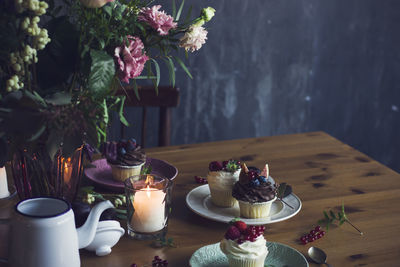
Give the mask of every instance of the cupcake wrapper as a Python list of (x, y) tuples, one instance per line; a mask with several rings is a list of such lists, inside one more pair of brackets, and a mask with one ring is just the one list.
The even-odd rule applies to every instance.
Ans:
[(268, 252), (264, 255), (259, 256), (261, 257), (255, 258), (240, 258), (229, 256), (227, 254), (227, 256), (229, 263), (229, 267), (264, 267), (265, 261), (266, 255), (267, 257)]
[(212, 188), (212, 186), (210, 186), (211, 199), (214, 205), (215, 204), (216, 206), (225, 207), (230, 207), (234, 206), (237, 201), (236, 199), (232, 197), (232, 193), (231, 189), (227, 190), (220, 190)]
[(272, 203), (276, 200), (276, 196), (275, 198), (269, 201), (261, 203), (251, 203), (247, 202), (239, 201), (240, 215), (241, 217), (250, 218), (264, 218), (269, 216), (271, 208)]
[(143, 162), (142, 164), (134, 166), (124, 166), (114, 165), (110, 165), (111, 167), (113, 179), (117, 181), (123, 182), (128, 178), (135, 175), (139, 175), (141, 171), (141, 169), (144, 164)]

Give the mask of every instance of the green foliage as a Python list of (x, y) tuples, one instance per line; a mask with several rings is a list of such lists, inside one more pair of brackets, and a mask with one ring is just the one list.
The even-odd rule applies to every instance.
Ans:
[(152, 246), (157, 248), (166, 247), (172, 247), (176, 248), (177, 246), (174, 241), (173, 238), (163, 237), (160, 238), (155, 240), (152, 244)]
[(341, 209), (342, 210), (336, 213), (332, 210), (329, 210), (328, 212), (324, 210), (323, 212), (324, 218), (319, 220), (318, 223), (321, 224), (325, 224), (326, 228), (327, 232), (328, 231), (330, 226), (336, 222), (340, 225), (339, 226), (346, 222), (348, 223), (360, 233), (360, 235), (363, 235), (363, 233), (355, 226), (350, 222), (345, 212), (344, 203), (342, 203)]
[[(152, 1), (140, 0), (117, 0), (106, 4), (99, 8), (87, 8), (79, 1), (65, 0), (61, 3), (53, 0), (49, 0), (45, 3), (39, 0), (40, 5), (50, 5), (45, 14), (40, 13), (41, 18), (40, 29), (45, 29), (51, 41), (40, 49), (35, 38), (24, 27), (27, 18), (32, 23), (36, 11), (27, 9), (19, 12), (15, 1), (0, 1), (0, 149), (0, 166), (15, 152), (27, 150), (29, 154), (39, 148), (44, 148), (52, 158), (61, 148), (62, 156), (68, 156), (85, 141), (96, 147), (107, 139), (107, 127), (110, 122), (110, 113), (116, 112), (124, 125), (130, 125), (123, 115), (125, 96), (114, 96), (115, 92), (122, 87), (119, 77), (119, 66), (114, 55), (116, 47), (125, 48), (128, 44), (128, 36), (138, 37), (144, 44), (143, 52), (149, 57), (142, 75), (130, 80), (138, 100), (139, 94), (136, 80), (149, 79), (153, 81), (157, 92), (161, 77), (159, 62), (163, 61), (167, 65), (170, 83), (174, 86), (176, 82), (175, 65), (180, 66), (191, 79), (190, 71), (178, 56), (170, 53), (178, 51), (180, 38), (188, 29), (191, 24), (200, 18), (191, 19), (191, 6), (188, 10), (186, 17), (182, 20), (185, 1), (181, 1), (178, 7), (173, 0), (173, 17), (178, 27), (169, 30), (168, 35), (161, 35), (148, 23), (137, 19), (141, 9), (153, 5)], [(25, 63), (23, 52), (27, 45), (34, 48), (34, 55), (29, 63)], [(13, 76), (18, 76), (19, 82), (16, 88), (9, 85)], [(22, 60), (16, 63), (11, 54), (17, 55), (17, 60)], [(18, 63), (21, 71), (15, 70)], [(9, 90), (19, 90), (10, 93)]]
[(90, 52), (91, 60), (91, 69), (90, 74), (88, 80), (88, 89), (95, 99), (100, 99), (105, 97), (110, 91), (111, 87), (111, 83), (114, 77), (115, 73), (115, 67), (113, 58), (108, 54), (102, 51), (92, 49)]

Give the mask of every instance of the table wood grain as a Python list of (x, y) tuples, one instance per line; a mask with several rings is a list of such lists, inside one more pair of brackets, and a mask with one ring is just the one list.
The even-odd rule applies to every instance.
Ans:
[[(291, 246), (306, 255), (309, 246), (316, 246), (325, 250), (328, 255), (328, 262), (334, 266), (400, 266), (400, 175), (392, 170), (342, 142), (323, 132), (308, 133), (254, 138), (147, 149), (148, 156), (164, 160), (177, 167), (179, 171), (173, 193), (173, 208), (169, 223), (168, 234), (177, 244), (178, 248), (153, 248), (150, 241), (137, 241), (124, 236), (114, 248), (110, 255), (103, 257), (96, 257), (93, 253), (81, 250), (82, 267), (121, 266), (129, 267), (133, 262), (141, 266), (150, 263), (155, 255), (168, 260), (171, 267), (187, 266), (191, 256), (199, 247), (219, 242), (224, 235), (227, 225), (201, 217), (190, 211), (185, 202), (185, 197), (189, 191), (199, 185), (194, 182), (194, 175), (206, 176), (210, 161), (234, 158), (245, 162), (249, 166), (256, 166), (261, 168), (267, 161), (270, 167), (270, 175), (279, 182), (286, 182), (292, 185), (294, 192), (302, 201), (302, 210), (294, 217), (285, 221), (267, 225), (264, 237), (269, 241), (279, 242)], [(299, 238), (317, 225), (317, 220), (323, 217), (323, 210), (334, 209), (339, 210), (343, 201), (349, 219), (364, 232), (362, 236), (348, 224), (331, 228), (323, 238), (307, 245), (299, 244)], [(0, 238), (5, 241), (6, 233), (0, 229)], [(0, 245), (0, 249), (5, 250), (4, 245)], [(310, 266), (317, 266), (310, 262)]]

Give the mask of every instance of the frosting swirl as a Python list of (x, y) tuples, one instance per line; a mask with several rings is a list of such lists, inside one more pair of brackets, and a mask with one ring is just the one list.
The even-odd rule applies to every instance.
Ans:
[(228, 255), (230, 255), (236, 257), (246, 257), (255, 258), (259, 257), (268, 253), (268, 249), (266, 245), (266, 241), (264, 237), (264, 236), (261, 235), (257, 237), (257, 239), (253, 242), (247, 241), (240, 244), (239, 244), (234, 240), (229, 240), (225, 238), (220, 242), (220, 247), (222, 252)]
[(239, 181), (239, 177), (240, 169), (232, 173), (233, 172), (219, 171), (210, 171), (207, 176), (207, 178), (208, 184), (217, 188), (224, 189), (228, 188), (232, 188), (235, 182)]
[(116, 158), (114, 159), (107, 159), (108, 162), (115, 165), (128, 166), (134, 166), (139, 165), (145, 162), (146, 160), (146, 155), (144, 151), (143, 151), (139, 145), (135, 149), (128, 151), (127, 150), (125, 154), (119, 153), (118, 153)]
[(262, 183), (258, 186), (253, 186), (249, 183), (236, 182), (233, 188), (232, 192), (232, 196), (238, 200), (253, 203), (262, 202), (266, 202), (271, 200), (275, 198), (276, 194), (276, 185), (272, 185), (270, 182)]

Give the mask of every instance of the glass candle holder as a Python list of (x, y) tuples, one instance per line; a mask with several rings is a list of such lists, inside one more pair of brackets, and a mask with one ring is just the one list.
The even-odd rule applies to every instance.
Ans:
[(128, 235), (136, 239), (144, 240), (147, 239), (157, 239), (165, 236), (167, 231), (168, 220), (170, 212), (172, 187), (173, 182), (166, 178), (151, 174), (146, 175), (140, 175), (132, 176), (124, 181), (127, 204), (127, 229)]

